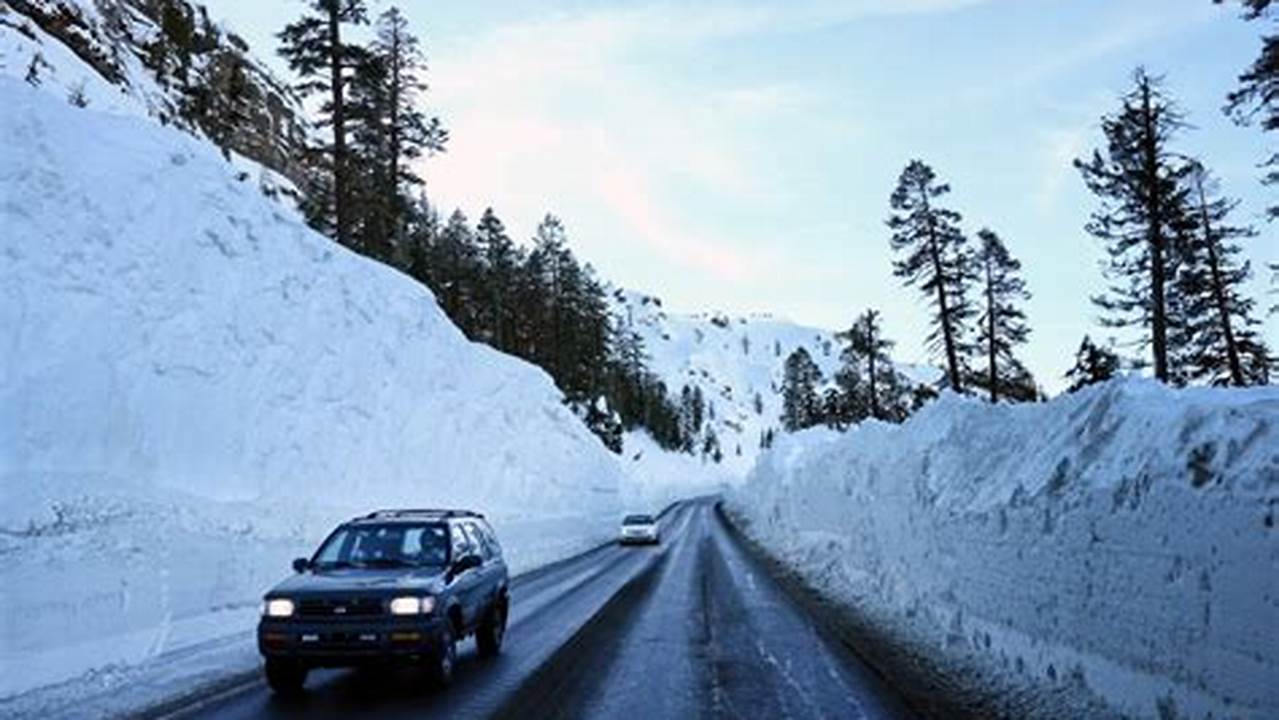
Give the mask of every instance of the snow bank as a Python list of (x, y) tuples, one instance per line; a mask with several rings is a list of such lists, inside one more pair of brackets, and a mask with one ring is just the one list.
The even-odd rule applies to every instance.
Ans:
[(293, 213), (267, 200), (209, 145), (134, 115), (78, 109), (59, 96), (0, 76), (0, 339), (0, 667), (0, 697), (114, 663), (131, 663), (222, 633), (250, 628), (257, 597), (339, 519), (379, 506), (469, 506), (491, 515), (517, 571), (611, 538), (621, 508), (621, 466), (567, 409), (548, 376), (529, 365), (468, 341), (445, 318), (426, 289), (389, 268), (361, 259), (307, 229)]
[(1171, 391), (1152, 382), (1112, 382), (1040, 405), (998, 406), (948, 395), (899, 427), (868, 423), (843, 436), (817, 431), (780, 439), (729, 503), (750, 534), (822, 591), (941, 663), (975, 662), (989, 670), (988, 677), (1012, 676), (1052, 694), (1084, 693), (1126, 715), (1172, 717), (1278, 717), (1279, 706), (1279, 389)]

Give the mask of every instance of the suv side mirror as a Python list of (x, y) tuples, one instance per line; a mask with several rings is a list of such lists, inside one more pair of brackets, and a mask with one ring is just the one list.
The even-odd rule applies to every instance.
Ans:
[(310, 561), (306, 558), (297, 558), (293, 560), (292, 565), (293, 570), (297, 573), (302, 573), (310, 569), (311, 565)]
[(458, 559), (454, 564), (452, 568), (453, 575), (458, 575), (468, 570), (479, 567), (482, 563), (481, 558), (475, 554), (467, 554)]

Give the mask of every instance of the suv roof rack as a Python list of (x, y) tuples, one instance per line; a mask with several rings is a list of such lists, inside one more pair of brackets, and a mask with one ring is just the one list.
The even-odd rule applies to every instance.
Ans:
[(453, 518), (457, 517), (476, 518), (484, 518), (482, 514), (470, 510), (456, 509), (421, 508), (413, 509), (384, 509), (371, 512), (357, 519), (373, 519), (396, 518), (418, 516), (428, 516), (436, 518)]

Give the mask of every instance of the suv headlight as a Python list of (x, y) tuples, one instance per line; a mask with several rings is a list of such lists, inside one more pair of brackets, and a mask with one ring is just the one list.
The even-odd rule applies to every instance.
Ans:
[(295, 609), (295, 605), (292, 600), (280, 598), (266, 600), (263, 605), (262, 614), (267, 617), (278, 618), (291, 617), (294, 613)]
[(406, 596), (393, 598), (389, 604), (389, 610), (391, 614), (400, 616), (409, 615), (430, 614), (435, 608), (435, 599), (431, 596), (420, 597), (416, 596)]

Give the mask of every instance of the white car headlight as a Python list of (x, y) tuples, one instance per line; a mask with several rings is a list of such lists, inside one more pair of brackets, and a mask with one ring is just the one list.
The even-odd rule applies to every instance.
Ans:
[(408, 615), (429, 614), (434, 611), (435, 603), (434, 597), (429, 596), (421, 597), (411, 596), (393, 598), (388, 605), (391, 615)]
[(266, 600), (263, 605), (263, 615), (267, 617), (280, 618), (289, 617), (293, 615), (295, 610), (295, 605), (292, 600), (280, 598)]

